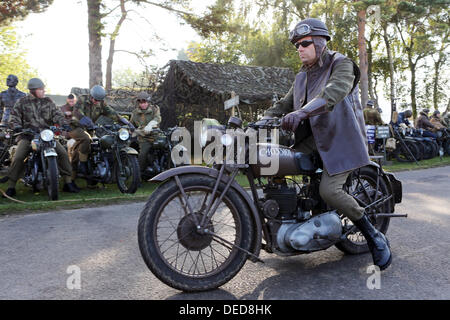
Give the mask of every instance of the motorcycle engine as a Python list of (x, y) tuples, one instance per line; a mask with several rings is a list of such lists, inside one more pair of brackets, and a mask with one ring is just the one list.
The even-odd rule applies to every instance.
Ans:
[(329, 211), (313, 216), (311, 210), (315, 207), (314, 200), (307, 198), (303, 198), (297, 195), (297, 191), (295, 187), (287, 185), (284, 179), (275, 179), (272, 183), (264, 187), (265, 200), (262, 205), (263, 214), (267, 218), (270, 231), (275, 248), (273, 248), (276, 253), (284, 255), (295, 254), (303, 252), (309, 252), (326, 249), (339, 241), (342, 233), (342, 224), (339, 215), (334, 211)]

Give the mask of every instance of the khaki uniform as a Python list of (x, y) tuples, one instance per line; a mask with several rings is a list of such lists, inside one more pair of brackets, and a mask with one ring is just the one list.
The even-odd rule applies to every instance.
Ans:
[(445, 129), (446, 127), (442, 122), (441, 118), (439, 117), (432, 116), (430, 120), (430, 121), (435, 127), (436, 128), (435, 131), (442, 130), (440, 129)]
[(70, 121), (72, 131), (69, 133), (70, 137), (76, 140), (76, 142), (73, 148), (74, 152), (72, 156), (72, 163), (76, 163), (79, 161), (87, 161), (90, 151), (91, 137), (80, 124), (79, 120), (85, 116), (89, 117), (94, 123), (102, 116), (106, 116), (116, 122), (119, 121), (119, 115), (114, 109), (106, 105), (104, 101), (102, 101), (96, 105), (90, 101), (90, 96), (84, 95), (79, 97), (73, 109), (73, 115)]
[(368, 125), (382, 125), (384, 124), (381, 118), (381, 116), (379, 112), (375, 108), (367, 107), (363, 109), (365, 124)]
[(144, 171), (147, 165), (147, 156), (150, 151), (152, 143), (154, 138), (151, 134), (147, 135), (143, 132), (144, 127), (151, 121), (154, 120), (159, 124), (161, 121), (160, 110), (158, 106), (154, 105), (149, 105), (147, 109), (143, 111), (138, 105), (133, 111), (130, 120), (131, 123), (136, 127), (138, 135), (139, 150), (139, 154), (138, 159), (141, 171)]
[[(342, 127), (346, 121), (363, 121), (362, 109), (351, 111), (357, 104), (360, 109), (360, 104), (355, 102), (355, 78), (360, 75), (356, 73), (354, 64), (350, 59), (345, 58), (331, 66), (333, 59), (329, 56), (331, 52), (324, 50), (321, 60), (326, 62), (322, 65), (316, 64), (309, 68), (302, 67), (293, 85), (285, 97), (276, 103), (265, 112), (265, 116), (280, 117), (288, 113), (301, 108), (309, 101), (316, 97), (324, 98), (327, 102), (327, 108), (331, 111), (326, 116), (335, 116)], [(345, 169), (331, 175), (324, 165), (319, 191), (322, 198), (325, 202), (353, 221), (361, 219), (365, 210), (349, 195), (343, 191), (343, 186), (352, 170)], [(295, 149), (302, 152), (307, 153), (318, 151), (316, 138), (330, 139), (330, 136), (315, 136), (313, 122), (311, 122), (312, 134), (295, 144)], [(343, 161), (338, 154), (334, 155), (327, 155), (334, 165)], [(360, 124), (351, 123), (356, 128), (354, 134), (361, 135)], [(346, 105), (347, 101), (353, 101), (353, 107)], [(344, 116), (339, 112), (347, 112), (351, 117)], [(321, 116), (309, 118), (317, 121)], [(347, 158), (352, 153), (344, 153)], [(335, 105), (340, 106), (336, 111)], [(326, 159), (321, 154), (322, 160)], [(331, 72), (328, 76), (325, 72)], [(313, 80), (319, 77), (318, 81)]]
[[(9, 123), (10, 128), (20, 126), (24, 129), (42, 130), (57, 124), (61, 126), (66, 123), (63, 114), (50, 98), (46, 97), (39, 99), (31, 95), (27, 95), (16, 102), (12, 111)], [(24, 169), (24, 161), (31, 148), (31, 142), (25, 137), (21, 137), (12, 162), (7, 175), (9, 178), (11, 188), (14, 188), (16, 183)], [(64, 178), (66, 183), (70, 183), (72, 171), (67, 152), (63, 146), (56, 140), (56, 151), (58, 155), (57, 159), (60, 173)]]

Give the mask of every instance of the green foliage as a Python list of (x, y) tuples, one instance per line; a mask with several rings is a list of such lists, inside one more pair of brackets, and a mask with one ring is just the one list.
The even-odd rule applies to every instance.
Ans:
[(22, 91), (27, 92), (26, 86), (29, 79), (37, 76), (37, 71), (28, 64), (25, 58), (26, 52), (20, 48), (18, 39), (13, 27), (0, 27), (0, 78), (1, 84), (0, 88), (4, 87), (7, 88), (5, 79), (10, 74), (14, 74), (19, 78), (19, 82), (17, 88)]
[(53, 0), (2, 0), (0, 3), (0, 26), (4, 26), (10, 24), (12, 20), (17, 20), (25, 18), (28, 14), (33, 12), (36, 13), (45, 11), (53, 2)]

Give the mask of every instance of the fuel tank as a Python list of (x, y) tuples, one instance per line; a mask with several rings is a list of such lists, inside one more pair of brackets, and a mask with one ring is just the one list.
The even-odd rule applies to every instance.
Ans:
[(250, 149), (250, 152), (256, 152), (256, 163), (250, 162), (250, 167), (252, 170), (255, 177), (272, 176), (282, 177), (291, 175), (308, 174), (315, 172), (318, 168), (314, 160), (313, 155), (298, 152), (286, 146), (268, 143), (257, 143), (256, 148)]

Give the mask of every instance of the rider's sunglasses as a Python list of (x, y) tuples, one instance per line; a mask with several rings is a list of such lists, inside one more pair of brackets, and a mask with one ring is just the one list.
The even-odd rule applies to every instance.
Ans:
[(312, 44), (314, 42), (311, 40), (306, 40), (298, 42), (297, 43), (296, 41), (295, 46), (298, 51), (299, 46), (303, 46), (301, 47), (305, 48)]

